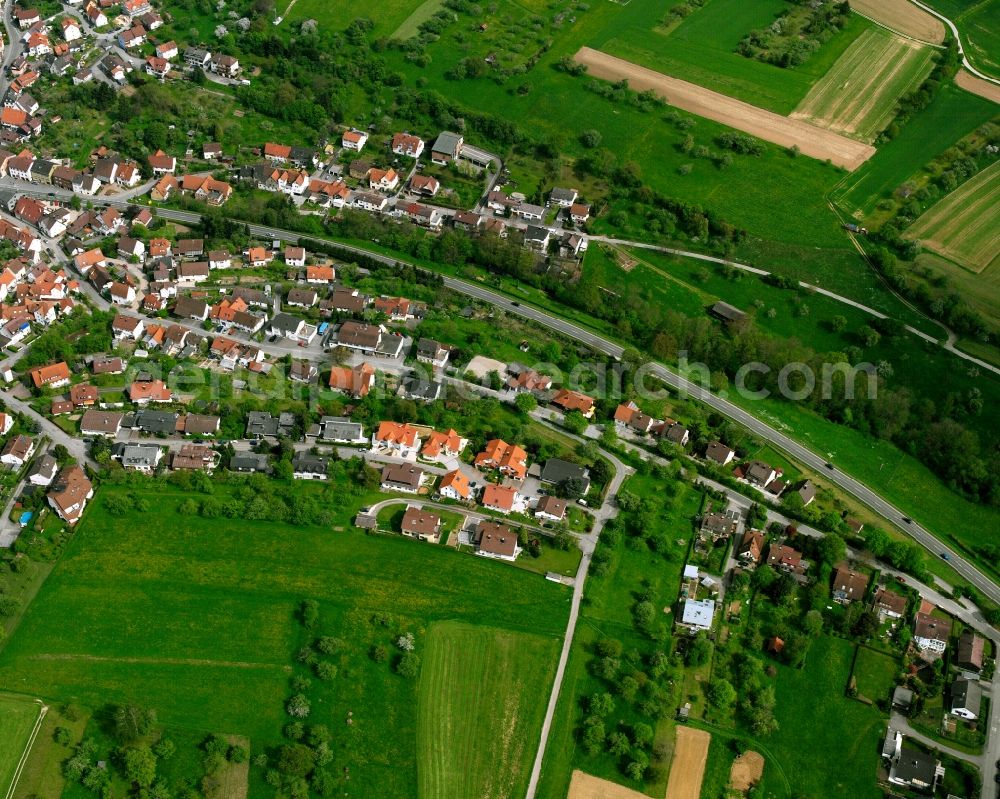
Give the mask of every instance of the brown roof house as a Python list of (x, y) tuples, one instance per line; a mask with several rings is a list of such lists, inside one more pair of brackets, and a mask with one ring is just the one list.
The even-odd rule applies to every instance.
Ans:
[(874, 596), (874, 609), (884, 618), (899, 619), (906, 613), (907, 602), (906, 598), (883, 587), (879, 587)]
[(70, 525), (75, 524), (82, 515), (87, 503), (93, 496), (93, 486), (81, 467), (74, 465), (65, 468), (59, 473), (48, 494), (48, 501), (50, 505), (61, 518)]
[(838, 567), (834, 575), (832, 592), (834, 600), (842, 604), (849, 604), (854, 601), (861, 600), (866, 592), (869, 579), (867, 575), (842, 565)]
[(969, 629), (965, 629), (959, 638), (954, 664), (964, 671), (978, 674), (983, 667), (985, 644), (985, 639)]
[(951, 630), (951, 621), (947, 619), (941, 619), (927, 613), (917, 612), (915, 619), (913, 641), (919, 651), (929, 654), (942, 654), (946, 649)]
[(397, 491), (407, 493), (418, 493), (424, 477), (424, 473), (422, 469), (411, 464), (392, 464), (383, 468), (381, 479), (381, 488), (385, 491)]
[(401, 524), (401, 531), (403, 535), (432, 543), (438, 543), (440, 538), (441, 524), (440, 516), (426, 511), (418, 505), (409, 505), (406, 509)]
[(752, 530), (747, 530), (744, 534), (740, 542), (736, 552), (736, 558), (747, 568), (754, 568), (760, 561), (762, 556), (764, 544), (764, 535), (760, 531)]
[(510, 561), (514, 561), (521, 552), (517, 536), (507, 524), (483, 520), (478, 525), (473, 536), (473, 540), (477, 548), (476, 553), (481, 556)]
[(771, 544), (768, 549), (767, 558), (767, 564), (775, 568), (795, 574), (804, 574), (806, 570), (806, 565), (802, 558), (801, 553), (789, 546), (782, 544)]

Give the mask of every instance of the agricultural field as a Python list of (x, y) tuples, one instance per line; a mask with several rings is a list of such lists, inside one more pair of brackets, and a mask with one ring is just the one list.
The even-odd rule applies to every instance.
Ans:
[(1000, 25), (996, 24), (1000, 16), (1000, 0), (929, 0), (926, 4), (948, 17), (956, 26), (960, 33), (966, 53), (971, 63), (982, 72), (1000, 78)]
[(7, 796), (20, 766), (22, 759), (42, 710), (42, 705), (25, 697), (0, 695), (0, 795)]
[(417, 729), (418, 751), (418, 794), (421, 799), (500, 799), (524, 794), (560, 647), (560, 639), (449, 622), (436, 622), (429, 628), (418, 692)]
[(924, 247), (978, 274), (995, 267), (1000, 254), (1000, 227), (997, 223), (997, 215), (1000, 208), (1000, 162), (995, 162), (939, 201), (921, 215), (906, 232), (906, 236), (920, 241)]
[(615, 23), (585, 42), (590, 46), (671, 76), (678, 77), (720, 93), (786, 116), (850, 44), (870, 23), (854, 15), (846, 27), (835, 34), (801, 66), (784, 68), (747, 58), (735, 52), (740, 40), (752, 30), (768, 26), (788, 8), (785, 0), (761, 0), (749, 3), (738, 0), (708, 0), (704, 6), (695, 10), (678, 25), (664, 33), (661, 21), (667, 6), (645, 0), (631, 0)]
[(652, 91), (673, 106), (737, 129), (785, 148), (791, 148), (817, 160), (828, 160), (835, 165), (853, 171), (876, 152), (874, 148), (808, 123), (801, 118), (789, 118), (680, 79), (593, 49), (584, 47), (575, 55), (576, 61), (587, 67), (589, 75), (616, 83), (624, 79), (632, 89), (638, 92)]
[(941, 21), (907, 0), (849, 0), (852, 9), (903, 35), (934, 44), (940, 44), (945, 39), (945, 26)]
[(943, 86), (929, 105), (912, 117), (895, 139), (881, 146), (876, 154), (860, 169), (842, 179), (830, 195), (833, 200), (847, 215), (859, 220), (865, 220), (874, 213), (880, 200), (888, 198), (899, 186), (960, 139), (994, 117), (998, 111), (996, 105), (949, 84)]
[(857, 38), (823, 78), (815, 84), (791, 116), (870, 143), (893, 119), (897, 100), (917, 87), (931, 71), (932, 48), (892, 34), (880, 28), (869, 28)]
[[(392, 664), (368, 657), (372, 646), (393, 647), (398, 634), (412, 632), (421, 657), (435, 624), (443, 620), (556, 641), (565, 628), (567, 590), (523, 570), (393, 536), (365, 536), (351, 528), (352, 515), (373, 496), (344, 485), (335, 490), (296, 483), (293, 490), (335, 509), (331, 527), (182, 515), (177, 508), (191, 494), (156, 482), (133, 486), (104, 486), (59, 563), (0, 655), (0, 686), (57, 703), (71, 701), (96, 711), (114, 703), (132, 702), (156, 709), (161, 722), (168, 727), (245, 736), (254, 755), (280, 743), (290, 676), (312, 674), (295, 659), (304, 642), (297, 610), (305, 597), (318, 601), (318, 634), (345, 642), (336, 659), (339, 677), (313, 681), (311, 722), (335, 729), (333, 773), (349, 768), (351, 785), (366, 795), (418, 796), (417, 681), (396, 674)], [(107, 500), (118, 495), (147, 507), (143, 512), (111, 513)], [(537, 674), (554, 667), (543, 656), (547, 649), (535, 646), (527, 666)], [(263, 784), (263, 771), (255, 767), (250, 771), (251, 795)], [(214, 498), (234, 497), (230, 486), (216, 485)], [(531, 690), (547, 692), (549, 686), (531, 682)]]
[[(917, 268), (927, 269), (932, 276), (939, 274), (946, 276), (954, 287), (976, 311), (995, 324), (1000, 324), (1000, 303), (997, 299), (1000, 295), (1000, 269), (992, 268), (976, 273), (951, 261), (929, 252), (923, 252), (916, 259)], [(979, 357), (986, 357), (988, 361), (997, 359), (995, 348), (987, 346), (981, 352), (973, 352)]]

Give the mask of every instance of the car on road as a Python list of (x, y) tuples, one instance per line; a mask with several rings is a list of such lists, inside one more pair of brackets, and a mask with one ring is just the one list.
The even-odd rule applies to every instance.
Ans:
[(825, 462), (825, 467), (830, 470), (833, 471), (835, 467), (830, 463), (828, 461), (826, 464)]
[(904, 516), (903, 515), (902, 520), (902, 521), (907, 524), (912, 524), (912, 519), (908, 517)]
[(520, 303), (517, 301), (512, 301), (512, 303), (511, 303), (513, 307), (520, 307)]
[(946, 552), (943, 552), (939, 553), (940, 557), (945, 560), (948, 561), (951, 559), (949, 554)]
[(906, 582), (906, 578), (902, 575), (897, 575), (896, 578), (897, 582), (905, 584)]

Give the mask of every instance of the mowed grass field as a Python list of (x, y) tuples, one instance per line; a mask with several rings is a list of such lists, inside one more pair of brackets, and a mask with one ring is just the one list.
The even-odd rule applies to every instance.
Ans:
[(428, 632), (418, 695), (418, 796), (422, 799), (511, 799), (524, 793), (537, 744), (560, 645), (559, 639), (450, 622), (432, 624)]
[(906, 231), (906, 236), (920, 241), (924, 247), (977, 273), (996, 266), (1000, 253), (1000, 162), (995, 162), (926, 210)]
[(812, 88), (791, 116), (870, 143), (892, 121), (898, 99), (918, 86), (930, 72), (933, 49), (895, 35), (881, 28), (868, 28), (856, 39), (826, 74)]
[[(428, 630), (436, 621), (451, 620), (543, 636), (561, 637), (567, 616), (566, 589), (508, 565), (392, 536), (366, 536), (350, 527), (350, 518), (373, 496), (296, 483), (296, 490), (315, 493), (338, 510), (334, 528), (183, 516), (176, 511), (186, 495), (166, 485), (137, 490), (151, 505), (144, 514), (109, 515), (102, 500), (127, 488), (103, 486), (65, 554), (0, 654), (0, 688), (43, 698), (51, 703), (72, 702), (96, 710), (113, 703), (133, 702), (156, 709), (162, 724), (188, 729), (247, 736), (255, 754), (281, 742), (290, 677), (298, 670), (295, 653), (308, 640), (295, 616), (302, 599), (318, 600), (321, 619), (314, 634), (343, 639), (336, 680), (313, 681), (311, 722), (335, 728), (335, 772), (349, 767), (351, 788), (366, 796), (417, 797), (417, 681), (400, 678), (388, 663), (376, 663), (367, 655), (374, 644), (391, 646), (400, 632), (413, 631), (422, 656)], [(251, 797), (262, 784), (262, 771), (251, 769)], [(220, 485), (214, 495), (224, 501), (235, 493)], [(355, 724), (344, 728), (349, 711)]]
[(909, 121), (895, 139), (879, 147), (878, 152), (858, 170), (843, 178), (831, 193), (831, 198), (849, 215), (861, 220), (873, 213), (879, 200), (890, 195), (905, 181), (964, 136), (995, 116), (997, 112), (996, 104), (964, 91), (953, 84), (942, 85), (933, 101)]
[(41, 711), (41, 705), (28, 698), (0, 695), (0, 797), (7, 796), (19, 764)]

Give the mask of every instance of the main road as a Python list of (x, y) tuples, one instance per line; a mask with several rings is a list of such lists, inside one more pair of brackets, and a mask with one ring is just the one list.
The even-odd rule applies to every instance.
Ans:
[[(971, 563), (860, 481), (837, 469), (828, 467), (827, 460), (732, 402), (658, 363), (649, 363), (649, 373), (676, 391), (690, 396), (745, 427), (857, 499), (891, 523), (904, 531), (935, 557), (946, 557), (952, 567), (975, 588), (994, 602), (1000, 603), (1000, 587)], [(535, 307), (517, 302), (502, 294), (479, 285), (448, 276), (443, 276), (444, 285), (450, 289), (527, 319), (582, 343), (596, 351), (619, 359), (625, 350), (622, 346), (587, 329)], [(408, 261), (356, 246), (269, 226), (247, 223), (249, 234), (261, 238), (295, 242), (305, 240), (339, 248), (392, 266), (411, 265)], [(201, 214), (165, 208), (151, 208), (156, 215), (168, 220), (191, 224), (200, 223)], [(132, 205), (129, 201), (118, 198), (87, 197), (93, 203), (124, 207)], [(46, 196), (72, 196), (72, 192), (50, 189), (46, 192), (27, 190), (27, 194)]]
[[(877, 494), (862, 482), (839, 470), (827, 468), (827, 460), (722, 396), (715, 394), (658, 363), (650, 363), (649, 372), (673, 389), (690, 396), (740, 424), (851, 495), (909, 535), (935, 557), (946, 555), (950, 565), (975, 588), (996, 603), (1000, 603), (1000, 587), (957, 552), (953, 551), (927, 530)], [(620, 358), (625, 350), (622, 346), (578, 325), (529, 305), (524, 305), (488, 288), (449, 276), (443, 276), (444, 285), (450, 289), (522, 317), (580, 342), (597, 351), (614, 358)], [(329, 245), (391, 265), (408, 264), (407, 260), (388, 256), (360, 247), (266, 226), (248, 224), (251, 235), (288, 241), (309, 240)], [(155, 208), (154, 213), (167, 219), (194, 224), (201, 220), (197, 213)]]

